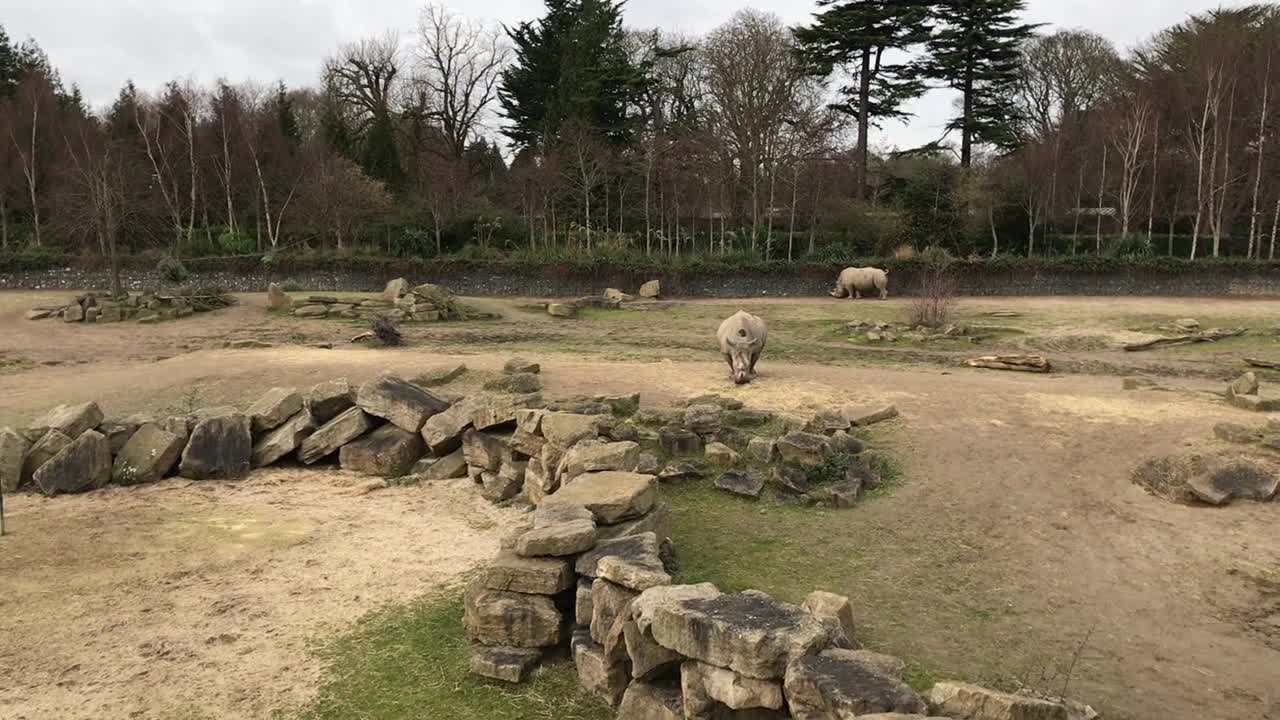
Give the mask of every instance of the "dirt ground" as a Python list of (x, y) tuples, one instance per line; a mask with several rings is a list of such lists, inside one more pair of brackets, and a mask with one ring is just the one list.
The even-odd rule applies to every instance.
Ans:
[[(258, 296), (213, 315), (160, 325), (73, 326), (20, 319), (37, 295), (3, 293), (0, 310), (0, 424), (20, 424), (55, 403), (97, 399), (110, 415), (244, 401), (273, 385), (302, 386), (343, 374), (355, 382), (388, 370), (412, 374), (457, 361), (490, 372), (515, 352), (542, 362), (549, 396), (639, 391), (646, 405), (713, 390), (773, 410), (895, 403), (905, 416), (894, 437), (905, 480), (895, 493), (860, 510), (856, 521), (894, 526), (908, 539), (916, 526), (972, 555), (964, 568), (936, 567), (937, 587), (914, 590), (923, 601), (953, 584), (948, 573), (965, 572), (964, 585), (1000, 600), (1009, 643), (1050, 636), (1082, 643), (1069, 692), (1121, 718), (1280, 718), (1280, 503), (1194, 509), (1149, 497), (1129, 481), (1130, 470), (1151, 455), (1205, 446), (1217, 422), (1261, 422), (1214, 397), (1245, 355), (1271, 352), (1271, 340), (1132, 356), (1116, 348), (1159, 318), (1198, 317), (1203, 323), (1267, 328), (1276, 321), (1274, 302), (1138, 299), (1002, 299), (961, 301), (965, 317), (1014, 307), (1027, 332), (998, 342), (1017, 347), (1087, 330), (1098, 342), (1047, 353), (1070, 371), (1041, 376), (961, 369), (950, 361), (966, 349), (852, 347), (839, 330), (848, 319), (885, 317), (903, 310), (904, 302), (845, 304), (804, 300), (703, 301), (555, 323), (518, 300), (473, 301), (504, 316), (501, 320), (407, 330), (408, 348), (381, 351), (347, 344), (355, 325), (267, 316)], [(0, 541), (0, 669), (0, 718), (259, 717), (305, 703), (321, 669), (304, 647), (386, 602), (411, 598), (447, 583), (492, 553), (506, 517), (458, 486), (402, 488), (355, 495), (359, 481), (334, 471), (279, 471), (234, 484), (178, 481), (51, 500), (21, 494), (6, 499), (11, 535)], [(775, 328), (756, 383), (736, 388), (709, 346), (715, 318), (738, 305), (765, 313)], [(992, 651), (968, 642), (962, 631), (902, 618), (903, 648), (962, 672), (969, 654)], [(1151, 375), (1172, 391), (1122, 392), (1119, 373)], [(257, 338), (281, 344), (268, 349), (222, 350), (230, 338)]]

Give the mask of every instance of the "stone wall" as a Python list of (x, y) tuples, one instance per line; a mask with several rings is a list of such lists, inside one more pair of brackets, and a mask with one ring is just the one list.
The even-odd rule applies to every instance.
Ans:
[[(274, 272), (255, 266), (214, 268), (212, 263), (192, 262), (191, 282), (220, 284), (236, 292), (264, 292), (271, 281), (307, 291), (378, 292), (394, 277), (406, 276), (416, 283), (433, 282), (461, 295), (556, 297), (597, 294), (610, 286), (634, 292), (643, 282), (658, 277), (667, 296), (720, 297), (816, 297), (826, 295), (832, 288), (839, 268), (800, 268), (767, 272), (747, 271), (731, 274), (693, 274), (678, 272), (582, 271), (557, 267), (525, 268), (393, 263), (383, 272), (354, 267)], [(1280, 297), (1280, 272), (1266, 265), (1244, 266), (1206, 264), (1192, 273), (1137, 266), (1131, 269), (1092, 272), (978, 267), (959, 274), (959, 293), (972, 296), (1067, 295), (1119, 296), (1132, 295)], [(62, 268), (0, 272), (0, 289), (90, 289), (108, 287), (108, 273), (96, 264), (78, 264)], [(890, 295), (912, 295), (919, 281), (912, 271), (904, 269), (890, 272)], [(137, 290), (155, 282), (154, 273), (147, 266), (128, 267), (122, 272), (127, 289)]]

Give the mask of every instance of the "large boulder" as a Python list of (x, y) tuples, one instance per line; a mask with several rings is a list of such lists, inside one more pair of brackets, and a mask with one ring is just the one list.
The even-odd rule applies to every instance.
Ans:
[(220, 413), (202, 419), (195, 425), (181, 457), (179, 473), (182, 477), (196, 480), (215, 479), (237, 479), (245, 477), (249, 473), (252, 453), (252, 439), (248, 415), (237, 413)]
[(446, 410), (427, 419), (422, 426), (421, 434), (427, 446), (434, 455), (441, 456), (454, 452), (461, 446), (463, 433), (471, 426), (474, 406), (474, 402), (469, 398), (458, 401)]
[(113, 454), (118, 454), (141, 425), (148, 421), (136, 416), (119, 420), (105, 421), (96, 429), (107, 438)]
[(168, 475), (179, 461), (186, 443), (186, 437), (165, 430), (155, 423), (146, 423), (136, 431), (116, 457), (112, 470), (112, 480), (119, 485), (132, 485), (158, 481)]
[(35, 472), (69, 445), (73, 440), (58, 430), (49, 430), (36, 439), (23, 462), (21, 479), (18, 486), (25, 485), (33, 480)]
[(318, 426), (310, 412), (304, 409), (258, 439), (253, 446), (251, 456), (251, 467), (258, 468), (268, 466), (293, 453), (299, 448), (304, 440), (317, 430)]
[(316, 430), (300, 444), (298, 454), (299, 460), (306, 464), (313, 464), (337, 451), (343, 446), (364, 434), (374, 427), (375, 423), (373, 419), (358, 407), (351, 407)]
[(508, 551), (501, 551), (488, 565), (483, 575), (484, 586), (490, 589), (540, 595), (555, 595), (575, 585), (571, 560), (564, 558), (527, 558)]
[(651, 299), (657, 298), (661, 296), (661, 285), (660, 280), (654, 280), (648, 281), (641, 285), (639, 292), (640, 297)]
[(687, 599), (658, 604), (651, 611), (647, 625), (658, 643), (687, 657), (733, 670), (752, 679), (781, 679), (792, 659), (818, 652), (830, 643), (830, 633), (823, 624), (801, 608), (777, 601), (763, 593), (749, 590), (699, 599)]
[(845, 720), (873, 713), (900, 713), (923, 714), (929, 709), (923, 699), (902, 681), (880, 672), (870, 664), (825, 654), (796, 657), (786, 666), (785, 691), (795, 720)]
[(1253, 500), (1266, 501), (1275, 496), (1280, 485), (1280, 476), (1272, 469), (1257, 462), (1245, 458), (1235, 459), (1223, 457), (1210, 459), (1206, 464), (1205, 471), (1193, 475), (1187, 479), (1187, 487), (1197, 500), (1214, 505), (1224, 505), (1237, 498)]
[(619, 617), (630, 612), (630, 604), (639, 593), (617, 585), (603, 579), (595, 579), (591, 587), (591, 605), (592, 611), (589, 627), (592, 640), (603, 645), (609, 640), (610, 633)]
[(408, 432), (418, 433), (427, 419), (449, 408), (450, 404), (425, 390), (392, 375), (384, 375), (360, 386), (355, 399), (356, 404), (368, 414), (385, 419)]
[(276, 387), (269, 390), (250, 406), (247, 413), (250, 419), (252, 431), (257, 434), (263, 433), (277, 428), (302, 411), (304, 402), (302, 395), (291, 388)]
[(778, 439), (777, 447), (780, 458), (785, 462), (793, 463), (806, 467), (815, 467), (821, 465), (830, 454), (830, 446), (827, 438), (821, 435), (800, 431), (789, 433)]
[(616, 720), (685, 720), (681, 690), (637, 681), (630, 684), (624, 694), (617, 711)]
[(758, 462), (766, 464), (770, 464), (774, 462), (777, 456), (777, 448), (776, 441), (770, 438), (760, 437), (753, 437), (748, 441), (747, 453), (750, 458)]
[(346, 411), (354, 405), (354, 392), (346, 378), (339, 378), (317, 384), (310, 389), (305, 400), (305, 405), (315, 419), (318, 424), (324, 424)]
[(469, 430), (463, 435), (462, 450), (468, 465), (496, 472), (502, 467), (503, 463), (511, 460), (512, 454), (510, 447), (511, 435), (506, 435)]
[(721, 428), (721, 420), (722, 408), (716, 404), (703, 404), (691, 405), (684, 411), (683, 426), (687, 429), (701, 436), (715, 435)]
[(31, 443), (23, 436), (11, 428), (4, 428), (0, 433), (0, 493), (11, 493), (17, 490), (22, 480), (23, 465), (28, 452), (31, 448)]
[(1070, 716), (1068, 708), (1064, 703), (1054, 702), (1025, 695), (1017, 695), (995, 691), (971, 684), (955, 682), (937, 682), (929, 692), (929, 707), (934, 713), (962, 720), (1069, 720)]
[(104, 416), (98, 405), (94, 401), (75, 405), (60, 405), (50, 410), (31, 425), (32, 428), (57, 430), (73, 440), (85, 431), (96, 428), (103, 422)]
[(694, 660), (688, 660), (681, 665), (681, 682), (684, 708), (689, 717), (702, 717), (711, 713), (718, 703), (732, 710), (744, 710), (753, 708), (782, 709), (784, 701), (782, 682), (775, 680), (765, 680), (746, 677), (731, 670), (710, 665)]
[(633, 473), (608, 471), (608, 472), (587, 473), (577, 477), (570, 485), (563, 487), (545, 499), (543, 503), (579, 505), (585, 507), (595, 515), (597, 523), (607, 525), (642, 516), (653, 507), (657, 494), (657, 480), (652, 476)]
[(1255, 373), (1251, 371), (1245, 373), (1230, 384), (1229, 389), (1229, 393), (1237, 396), (1258, 395), (1260, 390), (1260, 383)]
[(597, 437), (601, 427), (601, 418), (597, 416), (555, 412), (544, 414), (541, 421), (541, 432), (546, 441), (552, 445), (562, 449), (567, 449), (584, 439)]
[(274, 282), (269, 284), (267, 294), (267, 306), (269, 310), (283, 311), (287, 311), (291, 309), (293, 304), (291, 297), (284, 292), (280, 284)]
[(498, 471), (482, 470), (481, 475), (482, 486), (481, 491), (481, 496), (493, 503), (500, 503), (515, 497), (523, 490), (526, 462), (505, 462)]
[(341, 447), (339, 454), (340, 466), (344, 469), (367, 475), (388, 478), (404, 476), (423, 453), (424, 443), (420, 435), (392, 424), (388, 424)]
[(580, 631), (574, 634), (571, 645), (571, 649), (580, 684), (584, 689), (600, 698), (612, 707), (618, 707), (630, 681), (630, 675), (625, 659), (609, 655), (603, 646), (592, 641), (588, 635)]
[(464, 629), (469, 639), (485, 645), (527, 648), (549, 647), (558, 644), (561, 639), (562, 616), (551, 597), (498, 590), (485, 587), (483, 582), (475, 582), (469, 588), (464, 599)]
[(105, 436), (92, 430), (86, 430), (34, 472), (34, 480), (44, 494), (51, 497), (61, 494), (82, 492), (103, 487), (111, 480), (111, 458), (109, 444)]
[(521, 683), (529, 671), (535, 667), (542, 657), (541, 650), (534, 648), (498, 647), (474, 645), (472, 649), (469, 668), (473, 674), (490, 679), (514, 683)]
[(407, 280), (403, 278), (397, 278), (387, 282), (382, 295), (382, 299), (387, 302), (393, 303), (409, 292), (409, 284)]

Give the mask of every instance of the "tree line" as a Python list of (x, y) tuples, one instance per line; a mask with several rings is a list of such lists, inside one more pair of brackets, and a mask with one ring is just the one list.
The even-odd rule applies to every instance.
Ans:
[[(547, 0), (543, 16), (509, 27), (489, 25), (432, 5), (422, 8), (416, 26), (343, 45), (324, 60), (315, 86), (174, 80), (153, 91), (126, 82), (108, 108), (90, 109), (33, 39), (17, 44), (0, 28), (0, 250), (248, 256), (319, 250), (420, 257), (459, 252), (745, 254), (774, 260), (884, 254), (935, 245), (955, 255), (1158, 254), (1273, 259), (1280, 220), (1279, 5), (1263, 4), (1201, 13), (1125, 51), (1084, 30), (1045, 31), (1024, 21), (1024, 0), (822, 0), (810, 23), (791, 28), (771, 14), (744, 9), (704, 36), (625, 27), (618, 0)], [(921, 147), (872, 147), (872, 132), (887, 122), (908, 120), (909, 102), (936, 87), (956, 91), (955, 113), (940, 138)]]

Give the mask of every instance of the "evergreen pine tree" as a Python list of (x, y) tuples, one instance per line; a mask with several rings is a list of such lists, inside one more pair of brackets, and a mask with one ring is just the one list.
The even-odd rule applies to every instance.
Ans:
[(1016, 144), (1017, 108), (1012, 99), (1012, 91), (1018, 80), (1018, 68), (1021, 44), (1031, 36), (1037, 25), (1019, 23), (1019, 16), (1025, 9), (1025, 0), (939, 0), (933, 8), (938, 27), (927, 43), (929, 54), (925, 71), (927, 75), (962, 93), (962, 112), (947, 127), (961, 132), (961, 166), (967, 168), (971, 166), (974, 142), (1006, 147)]
[(388, 190), (395, 192), (403, 187), (404, 179), (394, 135), (394, 129), (388, 112), (379, 112), (374, 114), (365, 136), (360, 163), (366, 174), (373, 178), (384, 182)]
[(892, 54), (925, 41), (928, 37), (929, 0), (819, 0), (818, 4), (823, 10), (815, 15), (815, 24), (795, 30), (802, 55), (816, 74), (825, 77), (838, 68), (846, 68), (852, 76), (852, 82), (838, 89), (845, 100), (833, 107), (857, 119), (858, 131), (855, 165), (855, 194), (860, 200), (865, 197), (868, 160), (869, 128), (880, 120), (902, 118), (908, 116), (901, 108), (904, 103), (921, 95), (925, 88), (915, 61), (885, 60), (885, 52)]
[(13, 44), (2, 25), (0, 25), (0, 98), (11, 97), (16, 90), (21, 72), (17, 47)]
[(292, 98), (289, 94), (284, 83), (280, 82), (277, 88), (275, 107), (281, 134), (293, 149), (300, 147), (302, 141), (301, 132)]
[(577, 120), (616, 144), (628, 141), (638, 119), (633, 111), (649, 80), (649, 65), (633, 63), (627, 50), (621, 15), (621, 3), (614, 0), (546, 0), (547, 13), (540, 21), (523, 23), (508, 32), (515, 46), (516, 61), (503, 72), (499, 98), (511, 125), (504, 131), (518, 147), (537, 147), (550, 140), (564, 123)]

